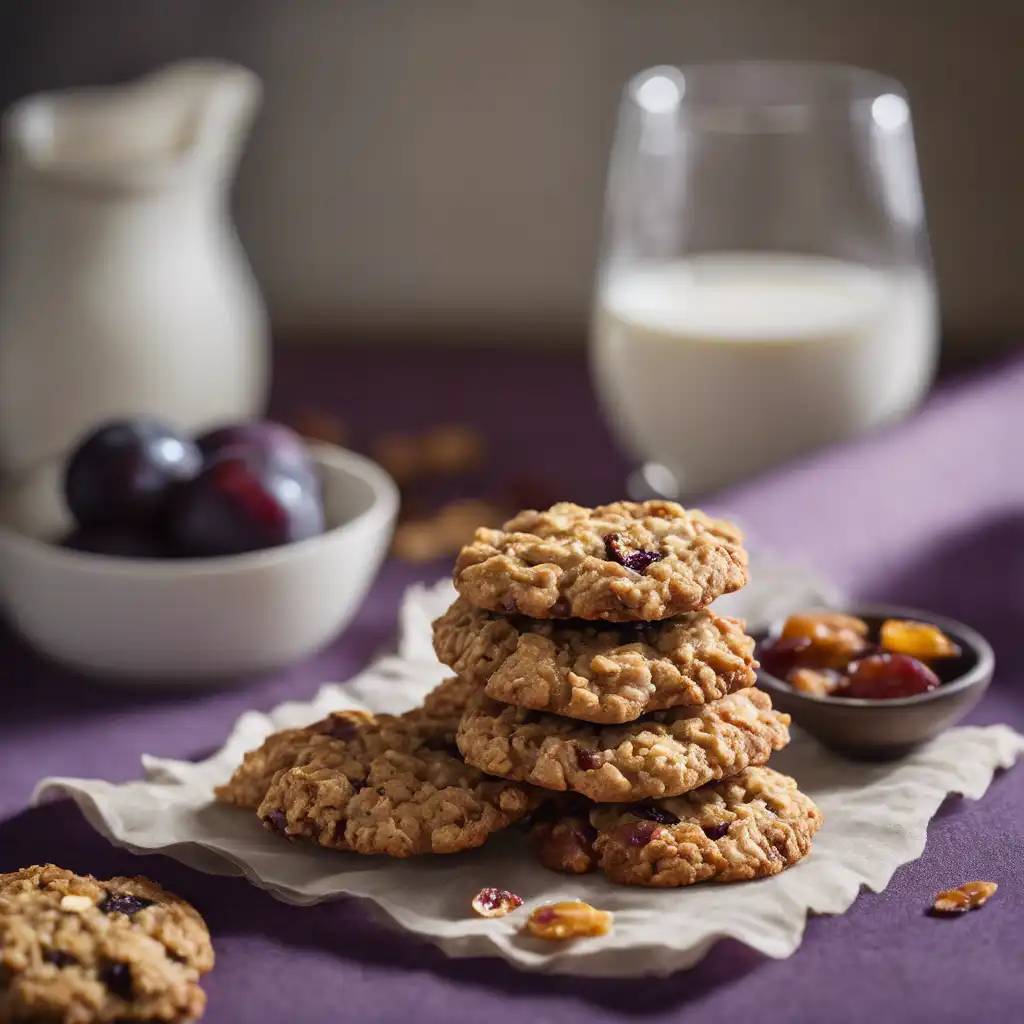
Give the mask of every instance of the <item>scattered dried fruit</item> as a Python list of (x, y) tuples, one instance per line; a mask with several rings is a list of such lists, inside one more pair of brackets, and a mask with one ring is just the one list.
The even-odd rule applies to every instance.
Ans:
[(402, 523), (396, 528), (393, 544), (393, 552), (398, 558), (415, 563), (429, 562), (438, 558), (456, 554), (461, 546), (470, 539), (478, 526), (499, 525), (504, 517), (503, 511), (485, 502), (473, 500), (466, 500), (451, 503), (442, 507), (434, 516), (423, 519), (411, 519)]
[(888, 619), (883, 622), (880, 632), (880, 644), (887, 651), (910, 656), (923, 660), (956, 657), (962, 653), (960, 647), (934, 625), (924, 622), (908, 620)]
[(371, 454), (402, 485), (420, 478), (432, 476), (455, 476), (469, 473), (483, 462), (485, 447), (483, 436), (474, 429), (459, 425), (442, 425), (430, 429), (421, 435), (396, 432), (382, 435), (371, 445)]
[(915, 658), (897, 654), (876, 654), (853, 662), (849, 667), (847, 684), (835, 693), (839, 696), (864, 699), (881, 700), (907, 697), (927, 692), (940, 685), (940, 679), (928, 666)]
[(349, 428), (340, 417), (324, 409), (309, 407), (299, 412), (290, 423), (297, 433), (308, 439), (343, 446), (347, 443), (350, 437)]
[(472, 902), (472, 908), (479, 915), (488, 918), (502, 917), (519, 908), (523, 903), (522, 898), (507, 890), (496, 888), (483, 888), (474, 898)]
[(371, 454), (394, 478), (399, 484), (404, 484), (422, 474), (423, 466), (420, 441), (414, 436), (397, 433), (382, 435), (371, 445)]
[(484, 437), (476, 430), (461, 425), (442, 425), (429, 430), (421, 439), (420, 453), (423, 471), (440, 475), (459, 475), (468, 473), (477, 468), (483, 460), (485, 449)]
[(610, 931), (612, 923), (612, 914), (597, 909), (583, 902), (577, 901), (564, 901), (536, 908), (526, 922), (526, 928), (533, 935), (539, 938), (556, 941), (604, 935)]
[(398, 559), (415, 564), (429, 562), (441, 557), (446, 553), (448, 546), (438, 534), (437, 529), (431, 521), (411, 520), (400, 524), (396, 528), (393, 540), (392, 552)]
[(997, 890), (998, 884), (994, 882), (975, 881), (962, 884), (957, 888), (941, 892), (936, 896), (933, 908), (935, 912), (942, 914), (963, 913), (983, 906)]

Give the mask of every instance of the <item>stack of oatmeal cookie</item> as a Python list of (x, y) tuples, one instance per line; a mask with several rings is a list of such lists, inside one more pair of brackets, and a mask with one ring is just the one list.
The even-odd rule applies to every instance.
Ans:
[(562, 502), (543, 512), (522, 512), (499, 530), (481, 528), (460, 554), (454, 576), (461, 596), (434, 625), (435, 650), (456, 673), (430, 693), (421, 706), (399, 716), (340, 711), (306, 727), (278, 731), (245, 757), (229, 782), (215, 791), (219, 800), (257, 813), (264, 826), (284, 837), (340, 850), (400, 857), (468, 851), (515, 822), (528, 821), (542, 864), (578, 874), (600, 867), (614, 882), (673, 887), (709, 879), (728, 881), (774, 874), (806, 855), (821, 815), (790, 778), (762, 766), (788, 739), (789, 717), (773, 710), (768, 696), (755, 688), (754, 644), (738, 622), (707, 609), (711, 601), (746, 584), (747, 572), (741, 534), (730, 524), (668, 502), (615, 503), (592, 509)]
[(454, 582), (461, 595), (433, 627), (437, 656), (473, 688), (455, 738), (465, 763), (491, 776), (545, 790), (550, 796), (531, 819), (537, 854), (546, 866), (579, 874), (600, 867), (615, 883), (678, 887), (709, 879), (729, 881), (773, 875), (806, 855), (821, 814), (790, 778), (764, 767), (772, 752), (787, 744), (789, 717), (774, 710), (767, 694), (755, 689), (754, 643), (740, 622), (716, 614), (708, 604), (747, 583), (747, 559), (736, 527), (670, 502), (652, 501), (586, 508), (566, 503), (517, 515), (500, 530), (480, 529), (458, 557)]

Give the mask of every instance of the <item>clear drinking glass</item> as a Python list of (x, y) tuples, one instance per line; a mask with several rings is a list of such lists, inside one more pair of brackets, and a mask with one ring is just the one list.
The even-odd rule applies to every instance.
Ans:
[(807, 451), (859, 434), (903, 415), (918, 403), (932, 380), (937, 351), (938, 317), (909, 107), (900, 83), (869, 71), (839, 66), (777, 63), (736, 63), (652, 68), (633, 78), (624, 91), (608, 178), (603, 246), (591, 332), (591, 360), (597, 394), (619, 440), (644, 468), (641, 478), (656, 493), (686, 497), (713, 490)]

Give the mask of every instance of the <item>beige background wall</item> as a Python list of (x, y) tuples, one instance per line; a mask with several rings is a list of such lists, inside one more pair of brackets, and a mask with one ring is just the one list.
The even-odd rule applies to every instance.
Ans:
[(251, 65), (266, 79), (266, 105), (242, 169), (237, 196), (240, 228), (284, 337), (445, 335), (483, 341), (522, 337), (582, 337), (595, 258), (605, 164), (619, 86), (633, 72), (653, 63), (740, 57), (834, 60), (865, 65), (901, 77), (911, 94), (947, 333), (961, 354), (1012, 345), (1024, 337), (1024, 129), (1021, 112), (1024, 101), (1024, 5), (1016, 0), (360, 0), (94, 0), (78, 3), (38, 0), (11, 25), (18, 55), (31, 72), (6, 74), (6, 92), (132, 75), (149, 64), (185, 54), (221, 53)]

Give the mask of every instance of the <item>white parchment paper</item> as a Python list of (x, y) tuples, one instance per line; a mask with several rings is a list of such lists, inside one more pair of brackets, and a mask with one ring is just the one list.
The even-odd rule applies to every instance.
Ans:
[[(1024, 737), (1005, 726), (953, 729), (911, 757), (894, 765), (861, 765), (838, 759), (801, 734), (770, 765), (792, 775), (823, 810), (825, 823), (807, 860), (774, 878), (742, 884), (659, 891), (612, 886), (601, 874), (566, 878), (535, 865), (520, 833), (510, 829), (472, 853), (399, 862), (285, 843), (261, 827), (253, 814), (212, 803), (211, 788), (228, 778), (245, 753), (277, 729), (312, 722), (334, 708), (365, 707), (378, 712), (400, 711), (415, 705), (446, 672), (433, 658), (428, 624), (453, 598), (452, 586), (446, 582), (434, 588), (411, 588), (402, 607), (398, 652), (381, 659), (347, 685), (326, 684), (312, 701), (285, 703), (268, 714), (248, 712), (239, 719), (222, 751), (200, 764), (143, 757), (144, 780), (118, 785), (98, 780), (47, 778), (37, 786), (34, 801), (71, 796), (92, 825), (112, 842), (137, 853), (163, 853), (208, 874), (240, 874), (284, 901), (305, 905), (350, 894), (366, 898), (401, 927), (426, 938), (454, 956), (498, 955), (525, 969), (598, 976), (664, 974), (696, 964), (716, 941), (730, 936), (776, 959), (790, 955), (800, 944), (807, 913), (842, 913), (864, 885), (876, 891), (885, 888), (897, 867), (918, 857), (924, 848), (927, 824), (948, 793), (981, 798), (997, 769), (1011, 766), (1024, 750)], [(724, 611), (746, 617), (752, 629), (793, 608), (833, 602), (837, 596), (807, 571), (761, 559), (752, 574), (757, 584), (720, 602)], [(558, 946), (521, 935), (521, 926), (530, 907), (572, 897), (615, 913), (614, 928), (608, 936)], [(510, 889), (526, 899), (526, 907), (503, 919), (482, 920), (469, 909), (472, 896), (485, 885)]]

